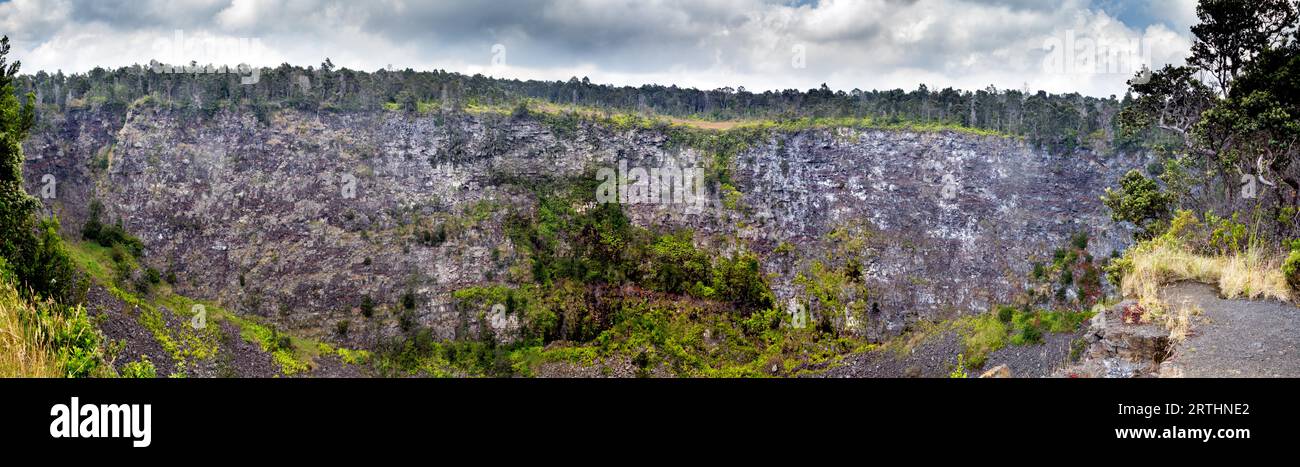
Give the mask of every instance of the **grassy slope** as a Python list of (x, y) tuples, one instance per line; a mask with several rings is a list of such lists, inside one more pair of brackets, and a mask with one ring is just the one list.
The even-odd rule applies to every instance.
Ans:
[[(79, 268), (87, 273), (95, 284), (103, 287), (120, 300), (139, 307), (141, 324), (148, 329), (163, 348), (179, 362), (194, 360), (207, 360), (216, 357), (220, 336), (220, 323), (229, 322), (239, 329), (241, 337), (246, 341), (257, 344), (272, 356), (283, 374), (290, 375), (310, 370), (318, 357), (326, 353), (334, 353), (350, 363), (362, 363), (368, 359), (368, 352), (339, 349), (318, 341), (280, 333), (271, 326), (253, 318), (237, 315), (212, 302), (198, 300), (176, 293), (165, 281), (152, 288), (148, 294), (139, 294), (119, 285), (114, 278), (114, 264), (110, 249), (93, 242), (67, 241), (70, 255)], [(188, 324), (201, 310), (204, 314), (207, 324), (200, 329), (189, 326), (169, 326), (159, 308), (164, 307)], [(290, 345), (283, 345), (281, 336), (287, 338)]]

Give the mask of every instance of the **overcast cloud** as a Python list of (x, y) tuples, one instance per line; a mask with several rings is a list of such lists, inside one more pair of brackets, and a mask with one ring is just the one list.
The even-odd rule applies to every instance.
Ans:
[(1195, 0), (1160, 0), (1145, 2), (1067, 0), (1057, 3), (1028, 0), (835, 0), (784, 2), (756, 0), (555, 0), (437, 1), (399, 0), (350, 1), (334, 0), (18, 0), (0, 3), (0, 32), (9, 36), (24, 72), (49, 71), (82, 72), (97, 66), (112, 67), (159, 61), (274, 66), (283, 63), (315, 66), (328, 57), (335, 65), (372, 71), (384, 67), (445, 70), (513, 78), (553, 80), (587, 76), (594, 82), (635, 85), (654, 83), (703, 88), (743, 86), (750, 90), (814, 88), (823, 83), (841, 90), (931, 87), (1041, 89), (1101, 96), (1124, 93), (1126, 79), (1144, 62), (1154, 67), (1182, 62), (1190, 45), (1189, 27), (1195, 22)]

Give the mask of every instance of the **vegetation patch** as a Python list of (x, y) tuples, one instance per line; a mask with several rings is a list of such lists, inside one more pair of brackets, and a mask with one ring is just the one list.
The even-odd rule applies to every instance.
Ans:
[(157, 378), (157, 371), (155, 366), (146, 355), (141, 355), (139, 360), (126, 363), (122, 368), (121, 376), (125, 378)]
[[(537, 201), (535, 208), (508, 213), (505, 231), (523, 265), (503, 283), (465, 287), (452, 294), (463, 322), (455, 340), (438, 340), (430, 330), (412, 326), (398, 339), (382, 344), (375, 358), (382, 374), (448, 376), (529, 376), (552, 362), (602, 366), (616, 362), (630, 362), (640, 375), (667, 374), (686, 376), (763, 376), (815, 370), (839, 361), (845, 354), (873, 347), (862, 339), (840, 333), (833, 328), (795, 329), (786, 313), (778, 309), (756, 253), (738, 247), (729, 255), (699, 247), (692, 231), (655, 232), (632, 225), (618, 205), (607, 204), (577, 208), (592, 198), (595, 186), (583, 180), (543, 180), (509, 180), (508, 184), (531, 191)], [(519, 322), (518, 334), (494, 336), (488, 318), (494, 309)]]
[(81, 305), (64, 305), (50, 299), (41, 299), (19, 293), (14, 275), (4, 259), (0, 257), (0, 377), (61, 377), (112, 376), (112, 368), (107, 364), (100, 333)]
[(1283, 265), (1282, 271), (1288, 283), (1294, 291), (1300, 292), (1300, 238), (1291, 242), (1291, 249), (1288, 256)]
[(1021, 346), (1040, 344), (1047, 333), (1062, 333), (1075, 331), (1095, 314), (1095, 310), (1086, 311), (1027, 309), (1003, 305), (997, 307), (991, 312), (957, 320), (955, 327), (962, 338), (966, 365), (972, 368), (982, 368), (989, 354), (1009, 345)]
[[(176, 363), (175, 375), (185, 375), (190, 362), (209, 361), (217, 358), (223, 336), (221, 323), (229, 322), (239, 329), (240, 337), (248, 342), (257, 344), (262, 351), (267, 353), (283, 374), (292, 375), (311, 370), (318, 353), (318, 342), (283, 333), (254, 318), (237, 315), (214, 303), (195, 300), (174, 292), (169, 284), (163, 283), (148, 291), (136, 292), (122, 288), (120, 278), (115, 271), (124, 260), (114, 256), (118, 246), (106, 247), (97, 242), (69, 243), (69, 252), (75, 263), (111, 294), (133, 308), (141, 325), (148, 330), (163, 349)], [(196, 328), (192, 324), (200, 312), (202, 316), (203, 326)], [(353, 355), (343, 360), (361, 361), (367, 358)], [(132, 257), (129, 264), (135, 264)]]
[(1230, 226), (1225, 228), (1221, 221), (1205, 223), (1190, 211), (1182, 210), (1177, 213), (1168, 230), (1158, 237), (1140, 243), (1129, 249), (1122, 258), (1114, 262), (1108, 272), (1121, 279), (1121, 290), (1127, 296), (1137, 297), (1143, 306), (1158, 314), (1163, 309), (1158, 298), (1159, 287), (1173, 282), (1187, 280), (1216, 285), (1224, 298), (1271, 298), (1285, 301), (1291, 299), (1291, 292), (1283, 267), (1285, 263), (1281, 257), (1268, 253), (1267, 249), (1252, 238), (1241, 238), (1240, 230)]

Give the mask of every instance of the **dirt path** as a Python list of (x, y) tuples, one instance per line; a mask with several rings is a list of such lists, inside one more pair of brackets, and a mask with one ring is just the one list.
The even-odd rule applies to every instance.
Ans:
[(1200, 307), (1201, 314), (1192, 318), (1191, 333), (1185, 341), (1176, 347), (1171, 358), (1164, 362), (1164, 366), (1172, 365), (1186, 377), (1300, 377), (1300, 309), (1291, 304), (1275, 301), (1227, 300), (1220, 298), (1212, 286), (1195, 283), (1178, 283), (1163, 289), (1163, 300), (1171, 305), (1188, 304)]

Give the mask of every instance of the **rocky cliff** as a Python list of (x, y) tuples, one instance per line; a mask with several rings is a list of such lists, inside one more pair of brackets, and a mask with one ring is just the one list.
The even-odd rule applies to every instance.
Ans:
[[(414, 115), (398, 112), (308, 113), (286, 110), (267, 116), (229, 110), (207, 115), (144, 104), (122, 111), (77, 110), (44, 114), (26, 146), (29, 191), (35, 193), (55, 181), (46, 208), (61, 215), (67, 235), (75, 236), (93, 198), (102, 202), (108, 222), (118, 220), (145, 243), (147, 264), (176, 276), (178, 290), (309, 335), (327, 338), (337, 320), (368, 323), (345, 339), (363, 347), (399, 326), (393, 315), (360, 318), (362, 297), (369, 296), (382, 306), (413, 293), (416, 319), (446, 339), (464, 332), (465, 311), (457, 308), (450, 292), (469, 285), (502, 282), (517, 276), (518, 251), (503, 232), (510, 212), (533, 210), (537, 200), (518, 181), (537, 179), (589, 179), (599, 168), (684, 166), (716, 168), (716, 154), (677, 141), (659, 127), (621, 127), (583, 122), (572, 128), (557, 128), (535, 118), (455, 114)], [(984, 311), (1019, 291), (1033, 258), (1044, 258), (1079, 230), (1092, 232), (1091, 253), (1100, 257), (1130, 241), (1130, 233), (1114, 226), (1097, 197), (1127, 170), (1142, 165), (1138, 157), (1044, 153), (1013, 139), (949, 132), (823, 128), (765, 133), (727, 162), (732, 190), (711, 182), (703, 210), (670, 203), (624, 205), (624, 210), (636, 224), (661, 231), (690, 228), (697, 243), (724, 251), (742, 248), (758, 253), (781, 308), (803, 309), (876, 338), (899, 333), (915, 320)], [(861, 267), (869, 308), (842, 311), (821, 306), (800, 281), (817, 262), (846, 259)]]

